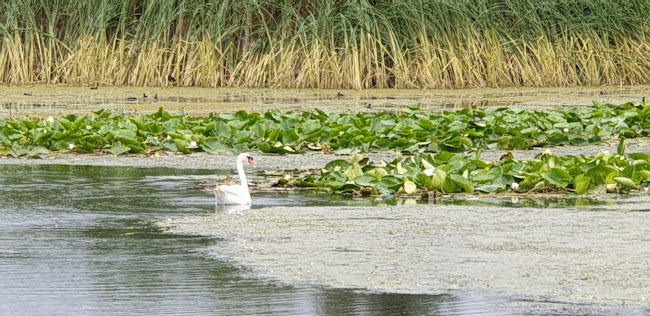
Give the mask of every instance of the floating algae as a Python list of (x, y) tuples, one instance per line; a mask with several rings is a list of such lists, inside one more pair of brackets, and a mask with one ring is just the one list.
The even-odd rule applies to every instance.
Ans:
[[(248, 268), (257, 276), (292, 285), (316, 285), (335, 288), (358, 289), (395, 293), (439, 294), (444, 293), (479, 293), (487, 295), (497, 293), (516, 298), (570, 302), (630, 303), (650, 305), (647, 289), (650, 279), (647, 268), (650, 263), (650, 212), (636, 211), (631, 212), (591, 211), (582, 210), (419, 205), (391, 207), (277, 207), (175, 220), (164, 223), (174, 233), (213, 236), (223, 240), (209, 250), (211, 256)], [(647, 203), (634, 206), (611, 206), (610, 209), (643, 208)]]
[[(443, 110), (476, 107), (515, 107), (527, 109), (555, 108), (569, 105), (590, 106), (594, 100), (616, 104), (636, 102), (647, 96), (648, 86), (545, 88), (500, 88), (420, 90), (379, 89), (357, 90), (283, 89), (202, 88), (120, 87), (102, 86), (95, 89), (61, 85), (33, 85), (23, 86), (0, 87), (0, 114), (4, 117), (34, 117), (61, 116), (69, 114), (84, 115), (102, 109), (111, 109), (117, 113), (131, 113), (150, 114), (162, 107), (169, 111), (175, 111), (184, 108), (187, 114), (193, 116), (205, 116), (211, 113), (232, 113), (238, 110), (257, 113), (271, 110), (288, 111), (310, 111), (316, 108), (326, 111), (342, 113), (356, 112), (401, 111), (407, 106), (418, 106), (425, 112), (439, 112)], [(342, 91), (342, 97), (337, 96)]]

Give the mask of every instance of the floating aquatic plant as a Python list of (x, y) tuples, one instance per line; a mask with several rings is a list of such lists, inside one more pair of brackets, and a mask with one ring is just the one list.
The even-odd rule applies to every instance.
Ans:
[(548, 150), (529, 161), (520, 161), (511, 156), (495, 161), (484, 161), (479, 159), (478, 155), (472, 156), (447, 152), (435, 154), (423, 154), (407, 157), (400, 157), (389, 163), (364, 164), (358, 157), (351, 160), (335, 160), (326, 165), (318, 175), (307, 175), (291, 180), (286, 184), (292, 186), (325, 187), (339, 193), (353, 193), (363, 195), (386, 195), (401, 194), (412, 195), (431, 192), (450, 193), (464, 192), (469, 193), (530, 192), (574, 192), (578, 194), (598, 194), (610, 192), (629, 192), (650, 185), (650, 154), (636, 153), (627, 156), (605, 152), (595, 156), (555, 156)]
[(212, 115), (208, 117), (189, 117), (182, 111), (173, 115), (162, 109), (150, 115), (118, 115), (104, 109), (89, 116), (68, 115), (60, 118), (36, 119), (0, 119), (0, 155), (37, 156), (53, 151), (104, 152), (116, 155), (128, 153), (145, 153), (161, 151), (188, 154), (195, 151), (214, 153), (235, 153), (252, 150), (282, 154), (318, 151), (346, 154), (361, 152), (458, 152), (479, 148), (502, 149), (528, 149), (535, 147), (594, 144), (622, 137), (629, 138), (650, 135), (650, 107), (643, 101), (639, 104), (627, 103), (617, 106), (595, 102), (593, 107), (572, 107), (560, 110), (538, 111), (506, 108), (492, 109), (466, 109), (429, 115), (411, 106), (399, 113), (370, 113), (348, 114), (328, 113), (318, 110), (300, 113), (270, 111), (265, 113), (249, 113), (242, 111), (232, 114)]

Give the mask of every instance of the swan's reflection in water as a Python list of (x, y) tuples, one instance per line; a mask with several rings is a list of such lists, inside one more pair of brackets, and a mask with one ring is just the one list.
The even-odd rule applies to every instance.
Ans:
[(242, 205), (238, 204), (221, 204), (217, 203), (217, 201), (215, 198), (215, 214), (224, 213), (231, 214), (243, 212), (251, 209), (251, 204), (246, 204)]

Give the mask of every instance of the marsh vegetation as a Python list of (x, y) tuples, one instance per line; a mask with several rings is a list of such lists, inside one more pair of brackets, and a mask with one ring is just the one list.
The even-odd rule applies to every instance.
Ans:
[(0, 4), (0, 34), (2, 41), (0, 52), (0, 82), (5, 84), (64, 83), (79, 85), (103, 85), (310, 88), (431, 88), (601, 85), (631, 85), (649, 82), (646, 74), (650, 71), (649, 20), (650, 3), (643, 1), (610, 2), (606, 1), (462, 1), (458, 0), (333, 2), (329, 1), (216, 1), (190, 0), (157, 2), (133, 0), (106, 1), (94, 0), (39, 1), (9, 0)]

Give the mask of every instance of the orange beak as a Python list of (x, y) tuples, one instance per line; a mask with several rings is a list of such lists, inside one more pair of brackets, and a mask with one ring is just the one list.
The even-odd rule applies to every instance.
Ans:
[(254, 166), (256, 166), (256, 163), (252, 157), (248, 157), (248, 162)]

